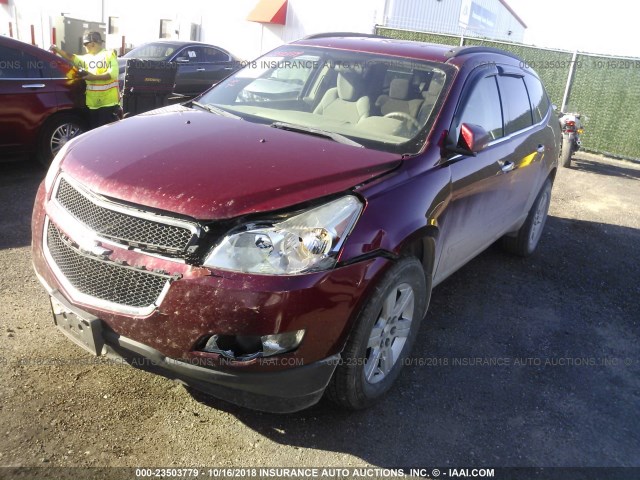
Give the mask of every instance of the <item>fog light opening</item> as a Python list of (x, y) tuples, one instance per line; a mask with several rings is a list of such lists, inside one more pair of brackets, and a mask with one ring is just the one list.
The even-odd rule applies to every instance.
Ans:
[(288, 332), (283, 333), (263, 336), (261, 338), (263, 353), (265, 357), (291, 351), (297, 348), (301, 343), (304, 336), (305, 330), (300, 330), (296, 331)]
[(246, 361), (260, 357), (267, 357), (288, 352), (296, 349), (300, 344), (304, 336), (305, 330), (300, 330), (296, 331), (261, 336), (241, 335), (213, 335), (205, 339), (201, 348), (202, 351), (210, 353), (216, 353), (228, 358), (241, 361)]

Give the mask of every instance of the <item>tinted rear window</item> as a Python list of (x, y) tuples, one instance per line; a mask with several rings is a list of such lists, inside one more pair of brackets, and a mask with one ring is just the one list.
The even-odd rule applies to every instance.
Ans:
[(527, 75), (525, 80), (531, 103), (533, 118), (534, 123), (538, 123), (545, 117), (549, 107), (549, 100), (542, 84), (537, 78)]
[(527, 91), (523, 78), (511, 76), (499, 76), (500, 89), (504, 118), (505, 136), (528, 127), (533, 124), (531, 108)]

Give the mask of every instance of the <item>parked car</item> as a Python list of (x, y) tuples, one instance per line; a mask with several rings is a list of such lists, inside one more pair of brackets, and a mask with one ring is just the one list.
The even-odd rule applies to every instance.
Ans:
[[(59, 153), (37, 195), (33, 220), (33, 255), (36, 272), (51, 297), (55, 322), (69, 337), (95, 355), (117, 355), (154, 369), (220, 398), (262, 411), (291, 412), (315, 404), (324, 393), (339, 405), (353, 410), (376, 403), (391, 387), (408, 359), (433, 288), (495, 241), (522, 257), (532, 254), (541, 239), (558, 164), (559, 125), (541, 81), (519, 58), (500, 50), (483, 47), (457, 48), (362, 36), (319, 35), (281, 46), (190, 102), (145, 113), (81, 136)], [(259, 79), (293, 84), (283, 95), (255, 95)]]
[(86, 120), (83, 111), (85, 103), (84, 97), (85, 83), (77, 74), (77, 70), (68, 62), (42, 49), (8, 37), (0, 36), (0, 158), (11, 158), (20, 155), (36, 153), (40, 161), (47, 164), (68, 140), (80, 134), (86, 127)]
[(126, 72), (125, 67), (127, 60), (135, 59), (145, 61), (177, 62), (177, 69), (174, 93), (190, 96), (198, 95), (241, 67), (241, 61), (226, 50), (213, 45), (197, 42), (160, 40), (138, 46), (119, 58), (120, 78), (121, 87), (123, 86)]

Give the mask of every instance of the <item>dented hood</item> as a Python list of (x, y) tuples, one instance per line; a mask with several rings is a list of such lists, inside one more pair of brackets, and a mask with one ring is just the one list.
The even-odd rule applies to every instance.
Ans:
[(280, 130), (262, 125), (178, 106), (155, 111), (106, 126), (78, 137), (69, 150), (60, 168), (96, 193), (137, 204), (178, 213), (202, 220), (228, 218), (255, 212), (275, 210), (345, 190), (375, 177), (395, 167), (400, 160), (397, 154), (368, 150), (301, 133)]

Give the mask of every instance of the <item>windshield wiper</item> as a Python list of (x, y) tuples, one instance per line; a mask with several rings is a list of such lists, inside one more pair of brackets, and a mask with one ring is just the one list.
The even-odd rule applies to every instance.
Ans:
[(361, 148), (364, 148), (364, 146), (350, 139), (343, 135), (337, 133), (314, 128), (297, 125), (283, 122), (273, 122), (270, 126), (275, 128), (302, 133), (306, 133), (317, 136), (334, 140), (336, 142)]
[(191, 105), (194, 105), (203, 109), (211, 113), (219, 115), (237, 119), (242, 120), (242, 117), (241, 117), (219, 107), (209, 104), (203, 104), (196, 101), (190, 101)]

